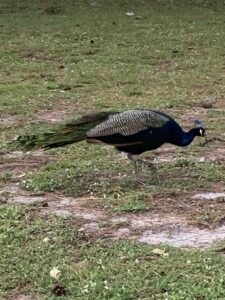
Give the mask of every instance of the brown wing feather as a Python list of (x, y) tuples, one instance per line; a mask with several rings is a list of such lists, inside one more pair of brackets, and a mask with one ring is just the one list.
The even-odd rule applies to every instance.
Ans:
[[(119, 144), (113, 143), (104, 143), (109, 145), (111, 146), (118, 147), (123, 147), (137, 145), (143, 144), (143, 142), (141, 141), (135, 141), (137, 142), (123, 143), (117, 143)], [(88, 138), (87, 141), (88, 143), (99, 144), (103, 144), (104, 142), (100, 140), (92, 138)]]

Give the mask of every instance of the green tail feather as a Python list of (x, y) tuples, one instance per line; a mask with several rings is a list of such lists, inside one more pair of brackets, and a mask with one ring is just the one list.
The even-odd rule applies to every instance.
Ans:
[(86, 132), (98, 124), (105, 120), (108, 116), (117, 113), (115, 112), (98, 112), (100, 113), (95, 113), (84, 116), (78, 119), (65, 124), (59, 124), (56, 128), (41, 130), (39, 132), (29, 135), (22, 135), (12, 142), (13, 146), (21, 149), (28, 151), (34, 148), (47, 148), (45, 149), (60, 147), (69, 144), (75, 143), (86, 139)]

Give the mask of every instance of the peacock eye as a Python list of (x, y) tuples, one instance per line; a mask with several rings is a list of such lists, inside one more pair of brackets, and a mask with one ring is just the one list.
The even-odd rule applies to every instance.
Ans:
[(202, 137), (203, 135), (203, 130), (201, 129), (199, 129), (199, 132)]

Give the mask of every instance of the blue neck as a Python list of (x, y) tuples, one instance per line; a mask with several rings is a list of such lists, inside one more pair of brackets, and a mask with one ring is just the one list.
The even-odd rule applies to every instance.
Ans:
[(165, 140), (165, 142), (170, 143), (175, 145), (184, 147), (185, 146), (189, 145), (193, 140), (196, 135), (198, 135), (198, 131), (196, 128), (192, 128), (189, 132), (184, 132), (182, 128), (175, 122), (174, 121), (172, 122), (168, 122), (162, 129)]
[(179, 146), (186, 146), (190, 144), (193, 140), (195, 136), (195, 133), (192, 129), (188, 132), (183, 132), (183, 134), (181, 138)]

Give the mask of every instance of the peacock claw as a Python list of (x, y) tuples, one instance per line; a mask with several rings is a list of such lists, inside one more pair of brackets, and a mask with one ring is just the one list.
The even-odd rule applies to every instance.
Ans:
[(144, 179), (140, 174), (139, 172), (135, 172), (134, 170), (134, 174), (133, 181), (135, 186), (145, 186), (146, 184), (146, 183)]

